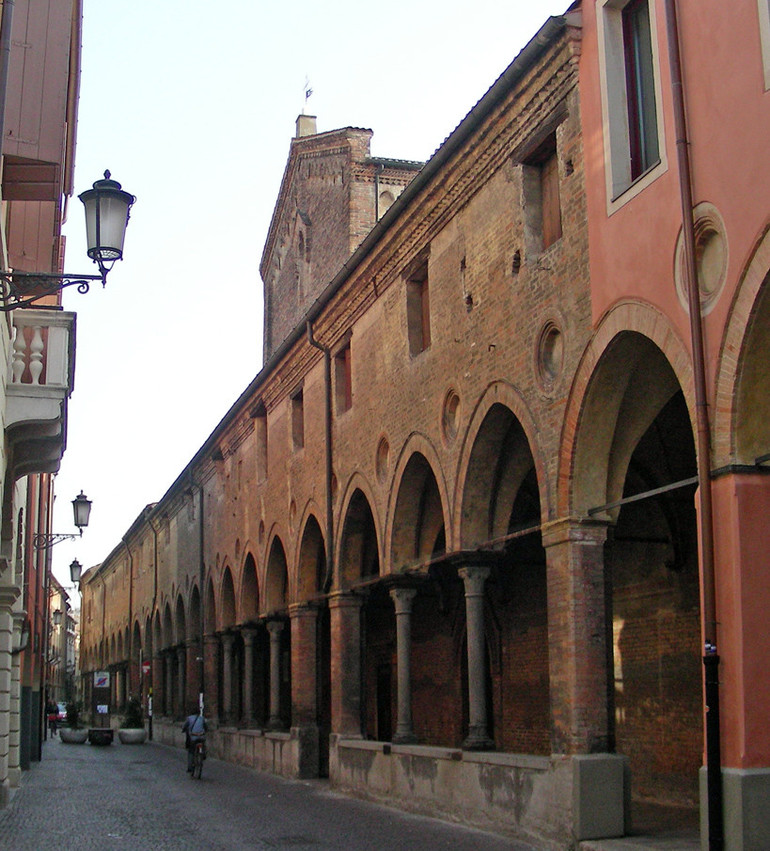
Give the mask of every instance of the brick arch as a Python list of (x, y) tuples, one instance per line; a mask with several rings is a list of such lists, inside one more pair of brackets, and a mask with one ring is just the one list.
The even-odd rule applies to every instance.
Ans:
[(534, 466), (540, 495), (540, 510), (542, 521), (553, 516), (552, 504), (548, 497), (552, 490), (546, 471), (542, 453), (536, 440), (537, 431), (534, 419), (527, 405), (516, 389), (506, 382), (494, 382), (488, 386), (474, 407), (463, 441), (456, 482), (453, 515), (457, 539), (452, 543), (455, 549), (470, 547), (468, 522), (463, 522), (472, 490), (487, 487), (492, 484), (479, 481), (479, 472), (487, 473), (479, 468), (479, 451), (483, 440), (489, 444), (486, 454), (498, 458), (500, 446), (490, 433), (491, 416), (494, 410), (505, 410), (520, 428), (531, 461)]
[(766, 430), (770, 425), (770, 388), (761, 379), (762, 373), (761, 364), (768, 362), (770, 343), (767, 332), (762, 336), (761, 331), (767, 328), (770, 321), (770, 226), (762, 235), (746, 267), (736, 290), (725, 327), (717, 367), (713, 428), (714, 442), (714, 467), (719, 468), (731, 463), (753, 464), (760, 447), (765, 446), (764, 452), (770, 451), (770, 437)]
[[(430, 554), (422, 550), (427, 541), (415, 542), (414, 550), (403, 533), (406, 526), (416, 520), (414, 509), (415, 505), (407, 493), (407, 489), (422, 488), (419, 503), (426, 496), (425, 487), (430, 487), (431, 482), (435, 485), (439, 511), (444, 533), (445, 547), (452, 539), (452, 520), (448, 510), (450, 502), (447, 485), (436, 449), (430, 440), (421, 433), (413, 433), (404, 444), (395, 467), (393, 481), (390, 492), (384, 544), (385, 554), (385, 570), (392, 573), (394, 565), (398, 568), (418, 559), (428, 558)], [(428, 494), (428, 499), (433, 499), (432, 495)], [(435, 519), (440, 519), (437, 513)], [(412, 497), (418, 496), (413, 492)]]
[(295, 556), (293, 561), (294, 569), (290, 571), (290, 599), (295, 602), (300, 602), (312, 596), (321, 589), (317, 587), (316, 571), (318, 558), (323, 558), (325, 572), (326, 550), (326, 534), (325, 523), (321, 520), (322, 514), (320, 507), (313, 500), (309, 500), (305, 507), (299, 527), (302, 531), (297, 541)]
[(260, 598), (257, 561), (249, 545), (244, 548), (244, 556), (240, 576), (240, 580), (237, 601), (238, 619), (241, 624), (258, 620)]
[(175, 644), (185, 643), (187, 630), (186, 623), (186, 614), (183, 596), (180, 591), (177, 595), (175, 617)]
[(284, 610), (288, 603), (288, 564), (285, 547), (281, 538), (276, 534), (271, 537), (269, 553), (266, 563), (265, 571), (264, 592), (261, 605), (266, 614)]
[(336, 558), (334, 568), (333, 587), (341, 587), (343, 578), (343, 572), (341, 563), (345, 546), (346, 522), (351, 513), (351, 504), (354, 499), (358, 500), (357, 494), (361, 495), (367, 504), (372, 517), (377, 543), (377, 557), (380, 565), (383, 565), (382, 548), (382, 527), (375, 497), (375, 492), (367, 478), (359, 472), (355, 472), (347, 483), (343, 497), (340, 503), (339, 518), (335, 531), (336, 540), (335, 545)]
[(192, 584), (189, 594), (189, 604), (188, 631), (187, 636), (188, 640), (199, 638), (201, 631), (201, 594), (197, 582)]
[(174, 642), (174, 636), (173, 619), (170, 602), (167, 599), (163, 608), (163, 619), (162, 623), (163, 637), (162, 648), (169, 648)]
[[(650, 377), (652, 387), (657, 386), (661, 395), (682, 389), (695, 433), (692, 367), (689, 350), (667, 317), (651, 305), (636, 301), (619, 303), (606, 313), (583, 354), (571, 387), (565, 414), (559, 461), (557, 504), (559, 516), (584, 515), (589, 508), (609, 502), (623, 486), (625, 467), (632, 451), (631, 436), (638, 433), (660, 400), (650, 397), (639, 409), (633, 428), (620, 429), (616, 426), (623, 406), (628, 409), (632, 393), (649, 390), (639, 386), (628, 366), (632, 365)], [(657, 367), (669, 370), (670, 374), (656, 375)]]
[(220, 618), (219, 629), (226, 629), (234, 626), (236, 621), (236, 611), (235, 584), (230, 566), (225, 562), (219, 587), (219, 604)]

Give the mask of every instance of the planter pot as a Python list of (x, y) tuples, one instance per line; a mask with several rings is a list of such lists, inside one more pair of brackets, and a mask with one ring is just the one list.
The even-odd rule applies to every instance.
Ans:
[(84, 729), (77, 729), (65, 728), (63, 727), (58, 730), (61, 743), (70, 744), (84, 744), (88, 738), (88, 730)]
[(119, 739), (122, 744), (140, 744), (145, 742), (147, 735), (145, 728), (122, 728), (118, 730), (118, 735)]

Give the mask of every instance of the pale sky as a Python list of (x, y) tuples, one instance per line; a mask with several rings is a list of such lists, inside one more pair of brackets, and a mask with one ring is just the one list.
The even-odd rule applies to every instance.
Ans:
[[(382, 5), (340, 0), (283, 2), (252, 0), (85, 0), (82, 71), (75, 181), (77, 196), (108, 170), (137, 199), (126, 236), (125, 259), (112, 270), (105, 290), (99, 285), (86, 295), (65, 290), (64, 309), (78, 312), (75, 386), (69, 405), (67, 449), (56, 482), (55, 532), (74, 532), (71, 501), (82, 489), (93, 502), (91, 522), (80, 540), (54, 546), (53, 573), (69, 584), (68, 564), (76, 557), (86, 569), (104, 560), (147, 504), (159, 501), (262, 366), (262, 286), (258, 266), (297, 118), (303, 107), (306, 79), (313, 91), (306, 112), (316, 115), (319, 132), (350, 126), (373, 129), (372, 155), (426, 161), (550, 16), (564, 13), (570, 0), (394, 0)], [(66, 272), (96, 272), (85, 253), (82, 203), (73, 196), (68, 214)]]

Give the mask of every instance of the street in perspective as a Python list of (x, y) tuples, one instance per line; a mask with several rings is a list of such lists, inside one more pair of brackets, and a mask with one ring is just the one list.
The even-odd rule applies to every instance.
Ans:
[(347, 849), (419, 849), (423, 851), (534, 851), (530, 845), (485, 832), (344, 797), (331, 791), (325, 781), (291, 781), (210, 758), (205, 761), (200, 781), (187, 774), (185, 750), (148, 742), (141, 746), (107, 745), (65, 745), (55, 736), (43, 745), (42, 759), (27, 772), (9, 806), (0, 812), (0, 848), (10, 851), (38, 851), (42, 848), (70, 851), (121, 849), (163, 851), (202, 849)]

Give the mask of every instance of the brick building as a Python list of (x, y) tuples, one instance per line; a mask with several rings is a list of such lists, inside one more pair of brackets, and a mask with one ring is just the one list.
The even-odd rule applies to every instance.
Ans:
[[(723, 813), (727, 848), (767, 848), (770, 801), (770, 686), (757, 650), (768, 638), (768, 558), (761, 530), (770, 498), (768, 422), (767, 162), (770, 26), (766, 2), (720, 8), (707, 17), (695, 2), (590, 0), (547, 22), (423, 167), (368, 157), (369, 130), (316, 131), (313, 118), (301, 115), (262, 260), (266, 299), (265, 365), (159, 502), (149, 505), (106, 559), (83, 577), (81, 668), (113, 672), (112, 706), (153, 687), (155, 736), (178, 743), (178, 719), (202, 690), (217, 756), (296, 777), (329, 776), (335, 787), (511, 832), (550, 847), (629, 832), (643, 802), (700, 811), (704, 837)], [(719, 663), (723, 791), (704, 777), (703, 657)], [(703, 340), (692, 336), (687, 295), (692, 266), (700, 286)], [(687, 122), (677, 110), (679, 68), (686, 83)]]

